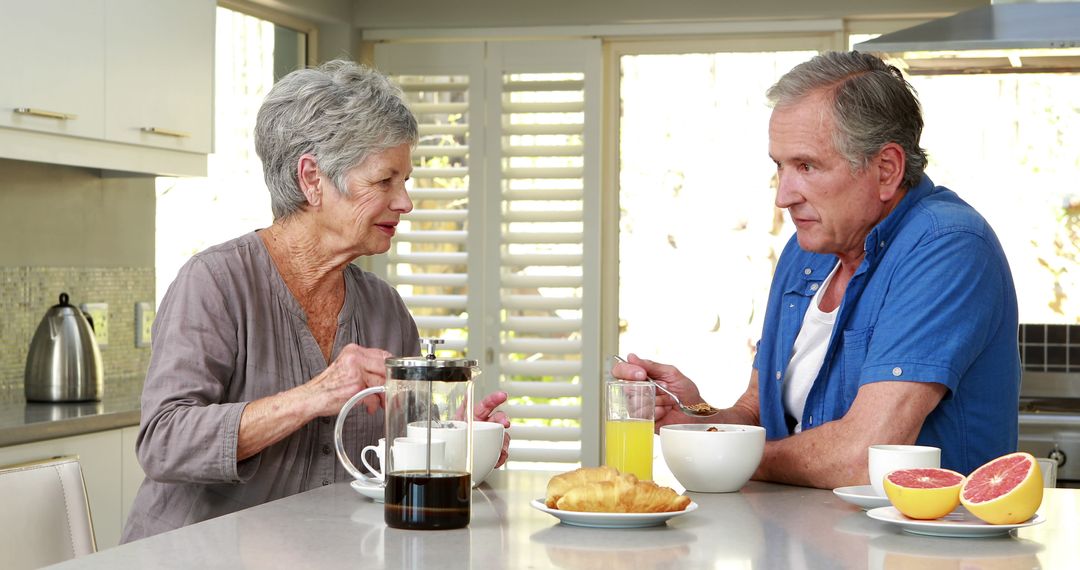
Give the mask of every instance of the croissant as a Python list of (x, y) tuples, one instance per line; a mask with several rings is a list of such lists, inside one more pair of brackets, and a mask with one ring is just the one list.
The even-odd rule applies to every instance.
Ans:
[(604, 481), (612, 481), (619, 476), (618, 470), (609, 466), (585, 467), (555, 476), (550, 479), (547, 486), (547, 493), (545, 504), (550, 508), (556, 508), (557, 501), (571, 489), (578, 486)]
[(632, 473), (620, 474), (618, 470), (609, 466), (582, 468), (553, 477), (549, 480), (545, 502), (548, 507), (562, 510), (586, 512), (632, 512), (641, 513), (682, 511), (690, 504), (690, 498), (678, 494), (671, 488), (661, 487), (650, 481), (639, 481)]
[(633, 475), (625, 474), (612, 481), (600, 481), (572, 488), (556, 502), (556, 506), (559, 510), (592, 512), (633, 513), (649, 513), (681, 511), (689, 505), (690, 499), (666, 487), (661, 487), (650, 481), (638, 481)]

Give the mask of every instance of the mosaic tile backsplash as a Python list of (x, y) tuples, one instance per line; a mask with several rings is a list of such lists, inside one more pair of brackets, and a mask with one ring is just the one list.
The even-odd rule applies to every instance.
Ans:
[(1021, 324), (1019, 334), (1020, 352), (1023, 369), (1031, 371), (1054, 372), (1080, 372), (1080, 325), (1052, 324)]
[(34, 332), (48, 309), (57, 303), (60, 292), (68, 293), (70, 303), (77, 306), (83, 303), (108, 303), (109, 344), (101, 348), (105, 379), (105, 391), (140, 390), (149, 363), (150, 347), (136, 348), (134, 339), (135, 307), (136, 302), (155, 302), (155, 273), (153, 268), (131, 267), (84, 268), (80, 267), (0, 267), (0, 403), (22, 402), (24, 398), (24, 373), (26, 358)]

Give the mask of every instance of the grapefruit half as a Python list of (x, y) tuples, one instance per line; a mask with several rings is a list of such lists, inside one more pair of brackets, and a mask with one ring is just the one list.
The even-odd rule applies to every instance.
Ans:
[(907, 517), (915, 519), (935, 519), (945, 516), (956, 508), (960, 501), (959, 497), (962, 484), (966, 481), (963, 475), (951, 470), (936, 468), (911, 468), (892, 471), (885, 476), (883, 483), (886, 494), (894, 507)]
[(961, 502), (973, 515), (986, 522), (993, 524), (1012, 524), (1024, 522), (1033, 516), (1041, 504), (1043, 493), (1043, 481), (1041, 471), (1035, 458), (1028, 453), (1016, 452), (994, 459), (975, 470), (964, 483), (960, 495)]

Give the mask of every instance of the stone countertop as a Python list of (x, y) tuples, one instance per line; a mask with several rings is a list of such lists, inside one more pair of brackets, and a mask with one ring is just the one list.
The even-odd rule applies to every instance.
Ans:
[(111, 390), (107, 384), (101, 401), (58, 403), (23, 402), (0, 404), (0, 447), (34, 442), (138, 425), (140, 420), (140, 405), (141, 389)]
[(623, 529), (570, 527), (529, 505), (532, 499), (544, 497), (547, 479), (554, 473), (498, 470), (473, 492), (471, 525), (464, 529), (441, 531), (408, 531), (388, 528), (383, 521), (383, 505), (362, 496), (345, 483), (337, 483), (63, 563), (61, 568), (331, 568), (335, 567), (481, 569), (552, 568), (602, 570), (669, 568), (815, 569), (820, 568), (1075, 568), (1077, 557), (1076, 537), (1080, 534), (1080, 489), (1047, 489), (1040, 514), (1047, 522), (990, 538), (949, 538), (907, 534), (892, 524), (871, 519), (866, 513), (826, 490), (753, 482), (734, 494), (687, 493), (700, 507), (656, 527)]

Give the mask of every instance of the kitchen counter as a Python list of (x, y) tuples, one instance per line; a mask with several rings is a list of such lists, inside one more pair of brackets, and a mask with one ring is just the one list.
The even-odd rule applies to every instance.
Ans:
[(0, 447), (8, 446), (138, 425), (140, 418), (141, 384), (139, 390), (128, 389), (119, 391), (106, 389), (102, 401), (90, 402), (46, 403), (27, 402), (0, 404)]
[[(606, 570), (653, 568), (741, 568), (776, 569), (940, 567), (1063, 568), (1072, 566), (1080, 555), (1080, 489), (1048, 489), (1040, 512), (1046, 523), (1012, 531), (1011, 535), (986, 538), (947, 538), (910, 535), (887, 523), (879, 522), (827, 491), (752, 481), (736, 494), (689, 494), (700, 508), (669, 520), (666, 525), (640, 529), (603, 529), (568, 526), (530, 506), (530, 500), (544, 495), (550, 472), (496, 471), (474, 492), (472, 522), (468, 528), (448, 531), (402, 531), (384, 526), (382, 505), (361, 496), (345, 483), (335, 484), (63, 563), (58, 568), (331, 568), (335, 567), (481, 569), (552, 568)], [(658, 482), (681, 488), (664, 476), (657, 475)]]

